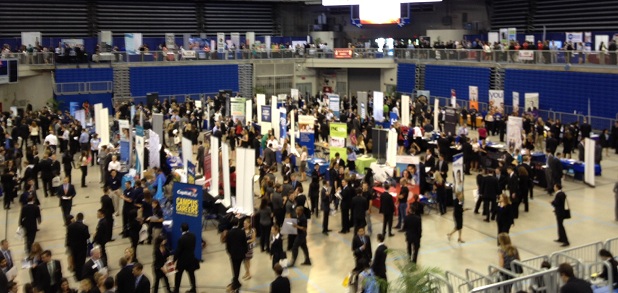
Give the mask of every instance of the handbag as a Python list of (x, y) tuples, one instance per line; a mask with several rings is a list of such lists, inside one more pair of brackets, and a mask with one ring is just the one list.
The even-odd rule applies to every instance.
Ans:
[(569, 219), (571, 218), (571, 214), (570, 207), (568, 203), (568, 201), (569, 200), (565, 199), (566, 209), (564, 211), (564, 219)]

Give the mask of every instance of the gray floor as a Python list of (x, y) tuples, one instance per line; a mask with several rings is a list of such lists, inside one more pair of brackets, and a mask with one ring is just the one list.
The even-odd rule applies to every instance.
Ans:
[[(433, 213), (423, 216), (423, 235), (418, 263), (462, 274), (467, 267), (486, 273), (488, 264), (498, 264), (496, 244), (497, 224), (483, 222), (481, 216), (468, 211), (464, 213), (464, 244), (458, 244), (455, 238), (449, 242), (445, 234), (453, 229), (452, 209), (444, 216)], [(565, 181), (564, 188), (571, 206), (573, 218), (566, 221), (565, 225), (572, 247), (616, 237), (618, 224), (614, 219), (614, 197), (613, 188), (618, 172), (618, 156), (612, 153), (602, 161), (603, 175), (596, 178), (596, 188), (591, 188), (579, 181)], [(309, 267), (301, 266), (291, 269), (289, 275), (294, 292), (344, 292), (345, 288), (341, 285), (344, 278), (353, 267), (353, 258), (350, 248), (352, 234), (341, 235), (334, 232), (328, 236), (321, 235), (321, 219), (310, 219), (308, 244), (313, 265)], [(553, 240), (557, 238), (556, 224), (550, 203), (553, 198), (539, 188), (535, 188), (535, 198), (531, 201), (530, 213), (521, 213), (510, 233), (514, 242), (523, 258), (550, 253), (561, 249)], [(216, 229), (211, 225), (202, 233), (208, 244), (203, 254), (204, 262), (197, 274), (199, 292), (225, 292), (225, 287), (230, 281), (232, 272), (224, 244), (220, 244)], [(51, 249), (54, 258), (62, 262), (64, 276), (72, 276), (66, 267), (65, 230), (61, 221), (61, 212), (56, 198), (41, 198), (43, 222), (36, 239), (44, 249)], [(99, 169), (91, 166), (88, 177), (88, 188), (80, 188), (77, 183), (77, 196), (74, 201), (73, 214), (84, 212), (86, 216), (85, 221), (93, 234), (96, 224), (96, 211), (100, 206), (99, 201), (102, 191), (98, 183)], [(242, 292), (268, 292), (274, 274), (270, 268), (270, 257), (256, 249), (251, 265), (252, 280), (243, 281)], [(15, 259), (24, 258), (23, 241), (15, 237), (20, 209), (15, 206), (7, 213), (8, 225), (7, 236)], [(130, 246), (128, 239), (119, 238), (120, 227), (117, 219), (114, 234), (117, 240), (107, 245), (111, 274), (115, 274), (119, 269), (118, 260), (126, 247)], [(145, 265), (146, 275), (152, 280), (152, 246), (142, 244), (138, 249), (138, 257)], [(466, 207), (473, 208), (472, 191), (475, 187), (474, 173), (465, 180)], [(387, 240), (386, 244), (391, 248), (405, 250), (405, 240), (402, 232)], [(381, 231), (382, 217), (373, 209), (372, 219), (374, 231)], [(387, 259), (388, 275), (392, 281), (398, 275), (392, 259)], [(22, 285), (31, 280), (28, 271), (21, 269), (16, 280)], [(340, 214), (330, 218), (330, 226), (333, 231), (340, 230)], [(72, 175), (78, 179), (81, 172), (75, 168)], [(189, 284), (186, 275), (182, 282), (184, 289)], [(71, 277), (73, 288), (79, 288)], [(374, 248), (378, 243), (372, 238)]]

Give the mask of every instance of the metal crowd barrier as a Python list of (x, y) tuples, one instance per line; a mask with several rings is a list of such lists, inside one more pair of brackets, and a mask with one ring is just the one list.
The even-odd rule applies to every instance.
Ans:
[(617, 238), (613, 238), (607, 239), (604, 243), (604, 248), (608, 250), (614, 254), (618, 254), (618, 236)]
[(472, 288), (471, 284), (468, 282), (467, 278), (461, 276), (455, 273), (448, 271), (444, 274), (448, 282), (454, 291), (454, 293), (469, 293)]
[(511, 279), (475, 288), (469, 292), (474, 293), (482, 293), (515, 292), (523, 291), (524, 292), (530, 292), (529, 289), (534, 288), (535, 292), (559, 292), (560, 284), (560, 279), (556, 267), (548, 270), (528, 275), (521, 276)]
[(570, 248), (555, 252), (550, 256), (551, 261), (552, 265), (556, 266), (562, 263), (560, 257), (567, 256), (580, 261), (584, 264), (599, 262), (600, 260), (598, 253), (605, 245), (601, 242), (593, 243), (581, 246)]
[(454, 291), (452, 286), (444, 276), (437, 274), (430, 273), (429, 275), (429, 279), (432, 285), (432, 288), (433, 292), (440, 293), (452, 293), (456, 292)]
[(468, 283), (474, 288), (475, 287), (483, 286), (488, 285), (493, 283), (494, 281), (491, 276), (486, 275), (471, 269), (466, 269), (465, 272)]
[(524, 272), (526, 271), (526, 267), (536, 271), (541, 270), (541, 266), (543, 262), (547, 261), (548, 262), (550, 261), (550, 257), (546, 255), (542, 255), (524, 260), (514, 260), (512, 263), (512, 268), (514, 263), (520, 264), (524, 268)]
[(601, 273), (605, 267), (608, 273), (608, 279), (600, 284), (595, 285), (598, 287), (606, 287), (608, 292), (613, 292), (614, 288), (613, 284), (614, 284), (613, 274), (611, 268), (610, 264), (606, 262), (596, 262), (598, 263), (587, 264), (586, 268), (588, 279), (594, 284), (596, 283), (592, 276), (593, 273)]
[(586, 269), (587, 263), (581, 259), (574, 257), (561, 253), (554, 253), (551, 258), (553, 267), (557, 267), (563, 263), (567, 263), (571, 265), (575, 276), (583, 279), (587, 278), (587, 273)]

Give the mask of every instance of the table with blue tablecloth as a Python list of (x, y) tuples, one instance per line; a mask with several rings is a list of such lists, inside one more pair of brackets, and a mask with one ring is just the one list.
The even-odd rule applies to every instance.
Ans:
[(309, 159), (307, 162), (307, 167), (305, 171), (308, 176), (310, 176), (314, 169), (314, 167), (317, 163), (320, 166), (319, 171), (319, 175), (323, 175), (328, 172), (328, 170), (329, 164), (327, 160), (320, 158), (314, 158), (316, 157)]
[(177, 168), (183, 168), (183, 164), (182, 159), (178, 156), (168, 156), (166, 159), (167, 163), (172, 169)]
[[(583, 180), (584, 176), (585, 168), (585, 164), (582, 162), (570, 159), (563, 159), (559, 160), (561, 161), (563, 169), (567, 171), (572, 169), (574, 174), (574, 178), (578, 180)], [(595, 176), (600, 176), (602, 171), (600, 164), (595, 164), (594, 166), (594, 170)]]
[(374, 157), (366, 156), (361, 156), (356, 159), (355, 163), (356, 171), (360, 174), (364, 174), (366, 173), (365, 168), (370, 168), (372, 163), (377, 162), (377, 161)]

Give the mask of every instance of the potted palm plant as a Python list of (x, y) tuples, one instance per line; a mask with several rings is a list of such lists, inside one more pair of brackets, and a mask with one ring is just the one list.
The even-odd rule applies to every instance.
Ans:
[(380, 289), (380, 293), (388, 292), (403, 293), (430, 293), (439, 292), (437, 283), (435, 285), (431, 274), (443, 274), (439, 268), (426, 266), (421, 266), (411, 261), (407, 253), (399, 250), (388, 249), (387, 254), (394, 258), (394, 263), (399, 275), (395, 280), (388, 281), (379, 278), (377, 279)]

